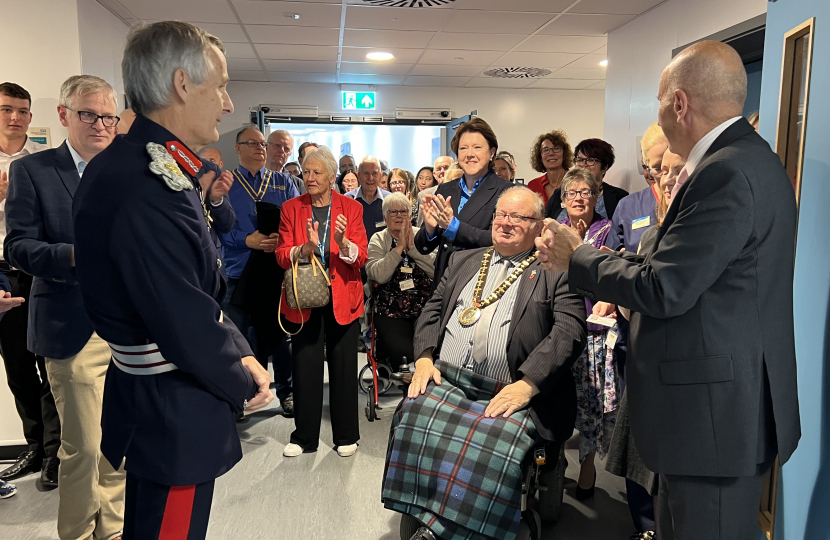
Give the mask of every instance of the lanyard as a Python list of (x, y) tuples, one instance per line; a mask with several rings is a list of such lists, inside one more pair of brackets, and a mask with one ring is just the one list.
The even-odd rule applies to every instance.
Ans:
[(653, 194), (657, 202), (659, 202), (659, 195), (656, 186), (657, 182), (656, 182), (650, 186)]
[[(325, 228), (322, 240), (318, 239), (318, 246), (320, 253), (322, 261), (324, 268), (326, 263), (325, 258), (325, 247), (327, 242), (328, 236), (328, 231), (330, 222), (331, 212), (331, 200), (328, 209), (328, 214), (326, 220)], [(312, 210), (312, 216), (314, 220), (314, 214)]]

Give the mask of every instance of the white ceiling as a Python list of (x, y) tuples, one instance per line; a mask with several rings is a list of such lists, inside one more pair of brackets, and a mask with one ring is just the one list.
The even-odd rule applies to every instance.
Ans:
[[(461, 87), (604, 89), (605, 71), (598, 63), (605, 58), (608, 32), (625, 24), (666, 0), (439, 0), (446, 5), (426, 8), (386, 7), (371, 5), (374, 0), (315, 0), (293, 1), (271, 0), (97, 0), (128, 24), (175, 19), (191, 22), (222, 39), (227, 49), (229, 74), (234, 81), (306, 82)], [(484, 76), (486, 70), (511, 67), (547, 68), (551, 73), (543, 78), (501, 79)], [(373, 51), (391, 52), (396, 58), (386, 62), (368, 62), (366, 54)], [(288, 18), (285, 14), (299, 14), (299, 19)]]

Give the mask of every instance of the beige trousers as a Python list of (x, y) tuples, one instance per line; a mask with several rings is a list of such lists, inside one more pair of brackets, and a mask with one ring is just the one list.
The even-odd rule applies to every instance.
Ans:
[(46, 358), (47, 371), (61, 423), (61, 445), (58, 455), (60, 459), (59, 476), (59, 505), (57, 529), (60, 540), (108, 540), (122, 533), (126, 474), (122, 465), (117, 472), (103, 456), (100, 449), (102, 434), (101, 425), (102, 405), (105, 377), (112, 354), (107, 343), (94, 333), (79, 354), (67, 359)]

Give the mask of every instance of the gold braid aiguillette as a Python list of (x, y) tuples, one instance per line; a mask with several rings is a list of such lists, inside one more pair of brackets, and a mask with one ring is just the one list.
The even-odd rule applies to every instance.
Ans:
[(486, 251), (482, 260), (482, 264), (474, 290), (473, 301), (473, 305), (463, 310), (459, 317), (459, 322), (464, 326), (469, 326), (476, 323), (481, 316), (481, 310), (494, 302), (498, 301), (513, 284), (518, 280), (521, 275), (536, 259), (536, 254), (532, 255), (521, 262), (518, 266), (503, 283), (496, 288), (485, 300), (481, 299), (489, 270), (494, 248), (491, 248)]

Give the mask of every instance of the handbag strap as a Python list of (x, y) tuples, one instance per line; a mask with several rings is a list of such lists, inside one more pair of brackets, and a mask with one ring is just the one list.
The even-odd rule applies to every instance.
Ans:
[[(285, 283), (283, 282), (281, 293), (281, 298), (278, 307), (278, 319), (281, 329), (288, 335), (293, 336), (298, 334), (302, 329), (304, 325), (300, 300), (297, 287), (298, 268), (300, 259), (299, 254), (292, 265), (292, 284), (295, 300), (297, 304), (297, 309), (300, 313), (301, 317), (300, 329), (294, 333), (287, 332), (282, 323), (281, 312), (281, 306), (283, 298), (285, 294)], [(312, 266), (316, 276), (316, 271), (315, 264), (319, 267), (328, 285), (331, 286), (331, 281), (321, 262), (312, 254)]]

